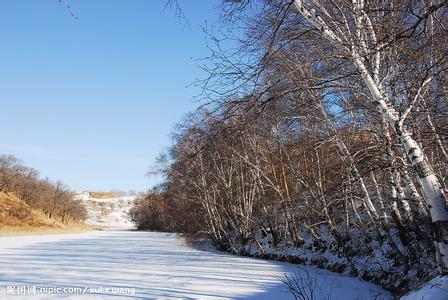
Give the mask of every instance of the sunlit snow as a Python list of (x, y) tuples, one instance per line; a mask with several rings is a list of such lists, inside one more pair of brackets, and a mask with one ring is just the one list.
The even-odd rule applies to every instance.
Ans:
[[(0, 299), (110, 299), (111, 294), (103, 293), (99, 288), (128, 288), (128, 292), (135, 289), (135, 293), (115, 295), (114, 299), (291, 299), (281, 279), (286, 272), (303, 272), (303, 268), (290, 264), (236, 256), (218, 252), (197, 250), (188, 246), (174, 234), (130, 231), (110, 230), (71, 235), (34, 236), (24, 237), (0, 237)], [(331, 295), (331, 299), (390, 299), (389, 295), (374, 285), (352, 278), (344, 277), (334, 273), (309, 267), (312, 276), (317, 273), (319, 291), (326, 295)], [(73, 287), (88, 288), (85, 294), (67, 294), (51, 295), (45, 294), (29, 296), (23, 295), (15, 296), (6, 294), (8, 285), (14, 285), (45, 287)], [(96, 295), (89, 292), (89, 288), (98, 288)]]

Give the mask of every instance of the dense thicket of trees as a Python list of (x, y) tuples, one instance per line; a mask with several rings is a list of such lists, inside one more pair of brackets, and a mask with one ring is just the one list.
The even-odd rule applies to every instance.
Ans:
[[(219, 38), (211, 39), (217, 44), (204, 68), (211, 74), (203, 83), (207, 104), (177, 129), (174, 146), (170, 150), (161, 170), (167, 178), (161, 190), (140, 203), (139, 224), (149, 223), (145, 215), (164, 229), (181, 232), (191, 236), (209, 236), (219, 247), (239, 253), (253, 252), (251, 246), (256, 246), (259, 254), (273, 253), (276, 247), (283, 246), (346, 258), (345, 269), (393, 289), (404, 289), (414, 286), (418, 280), (435, 273), (436, 265), (444, 274), (448, 272), (447, 212), (445, 194), (447, 182), (447, 50), (448, 7), (445, 1), (272, 1), (223, 1), (223, 21), (226, 25), (225, 38), (235, 37), (240, 45), (236, 52), (224, 51)], [(370, 263), (369, 271), (353, 257), (360, 256)], [(327, 265), (324, 258), (309, 262)]]
[(169, 216), (170, 215), (167, 211), (167, 202), (165, 198), (164, 193), (158, 192), (154, 190), (145, 194), (138, 196), (134, 203), (130, 213), (131, 220), (136, 223), (139, 229), (151, 230), (158, 231), (168, 230), (171, 223)]
[(73, 194), (66, 186), (59, 182), (54, 183), (46, 179), (40, 179), (38, 171), (29, 167), (23, 166), (21, 162), (13, 156), (9, 155), (0, 155), (0, 192), (7, 193), (13, 192), (17, 197), (25, 202), (32, 207), (40, 210), (45, 213), (48, 217), (65, 223), (80, 222), (85, 220), (87, 216), (87, 212), (81, 201), (75, 200)]

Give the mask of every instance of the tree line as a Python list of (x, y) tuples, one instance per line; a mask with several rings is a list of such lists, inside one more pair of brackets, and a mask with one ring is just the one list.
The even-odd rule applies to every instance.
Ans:
[(69, 188), (60, 182), (53, 183), (48, 179), (43, 179), (39, 177), (39, 172), (32, 168), (25, 166), (15, 157), (11, 155), (0, 155), (0, 192), (5, 193), (12, 193), (17, 197), (32, 207), (41, 211), (48, 217), (59, 221), (66, 224), (71, 223), (78, 223), (84, 221), (87, 216), (87, 211), (81, 201), (75, 200), (73, 193), (69, 189)]
[[(448, 215), (445, 198), (448, 160), (447, 151), (447, 38), (448, 14), (446, 1), (289, 1), (272, 0), (268, 1), (223, 1), (221, 8), (223, 33), (210, 32), (211, 54), (202, 67), (210, 74), (202, 83), (206, 103), (176, 128), (173, 146), (160, 159), (158, 167), (166, 179), (159, 188), (137, 202), (132, 215), (141, 227), (179, 232), (194, 238), (209, 237), (220, 248), (242, 254), (270, 255), (282, 247), (297, 249), (300, 255), (308, 250), (322, 255), (307, 262), (330, 267), (327, 254), (344, 259), (343, 271), (383, 284), (388, 289), (402, 291), (416, 286), (420, 280), (440, 272), (448, 275)], [(368, 268), (355, 259), (363, 256), (370, 263)], [(225, 44), (238, 44), (236, 49), (227, 50)]]

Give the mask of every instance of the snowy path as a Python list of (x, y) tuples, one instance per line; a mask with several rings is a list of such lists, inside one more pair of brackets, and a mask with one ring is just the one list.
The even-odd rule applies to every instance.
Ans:
[[(175, 299), (291, 299), (280, 279), (286, 272), (299, 272), (297, 265), (234, 256), (222, 253), (200, 251), (187, 246), (174, 234), (124, 231), (98, 231), (72, 235), (61, 235), (0, 238), (0, 299)], [(331, 295), (333, 299), (389, 299), (388, 294), (371, 284), (310, 267), (311, 274), (317, 274), (319, 290)], [(6, 295), (16, 292), (34, 293), (34, 288), (60, 288), (59, 292), (67, 294), (50, 295), (46, 294), (22, 296)], [(126, 290), (106, 291), (107, 288), (129, 288)], [(16, 287), (7, 288), (8, 285), (21, 286), (22, 291)], [(75, 288), (79, 289), (76, 294), (69, 294)]]

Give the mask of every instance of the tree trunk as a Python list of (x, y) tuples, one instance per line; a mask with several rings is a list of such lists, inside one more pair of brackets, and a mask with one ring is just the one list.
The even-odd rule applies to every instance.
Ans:
[(353, 61), (361, 76), (362, 80), (368, 89), (378, 110), (385, 119), (394, 130), (398, 136), (405, 150), (407, 156), (417, 174), (421, 184), (424, 198), (428, 204), (432, 221), (433, 229), (435, 233), (435, 241), (437, 260), (442, 274), (448, 274), (448, 214), (445, 197), (444, 193), (438, 180), (430, 166), (421, 148), (403, 126), (403, 122), (400, 119), (396, 110), (388, 105), (386, 99), (382, 94), (378, 86), (366, 68), (364, 58), (359, 54), (354, 45), (348, 49), (341, 42), (340, 37), (312, 10), (310, 11), (303, 6), (303, 1), (299, 0), (295, 0), (293, 3), (300, 14), (308, 20), (312, 26), (319, 30), (323, 37), (332, 42), (338, 47), (342, 47), (346, 50), (350, 50)]

